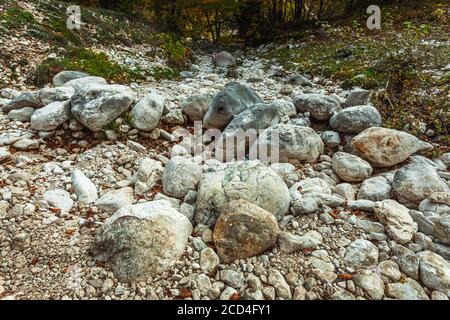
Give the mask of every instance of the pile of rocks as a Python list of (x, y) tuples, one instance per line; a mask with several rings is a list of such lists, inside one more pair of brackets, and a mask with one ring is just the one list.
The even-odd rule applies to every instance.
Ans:
[[(232, 83), (221, 72), (237, 60), (228, 54), (199, 57), (199, 64), (193, 68), (192, 77), (140, 86), (109, 85), (101, 78), (74, 71), (64, 71), (53, 78), (53, 86), (34, 92), (21, 93), (8, 89), (1, 90), (0, 146), (0, 252), (5, 262), (0, 267), (0, 298), (45, 298), (168, 299), (173, 298), (198, 299), (447, 299), (450, 295), (450, 176), (447, 169), (450, 164), (450, 152), (432, 160), (418, 154), (434, 147), (405, 132), (383, 128), (379, 111), (369, 103), (370, 91), (359, 89), (346, 91), (319, 78), (310, 80), (300, 75), (284, 79), (278, 76), (282, 67), (254, 57), (247, 57), (235, 69), (244, 76)], [(203, 121), (204, 129), (221, 129), (221, 138), (252, 129), (260, 132), (258, 143), (272, 144), (273, 133), (279, 134), (280, 163), (269, 164), (256, 160), (222, 162), (193, 153), (196, 142), (184, 134), (193, 130), (193, 121)], [(107, 139), (93, 146), (86, 140), (105, 132)], [(326, 130), (318, 132), (309, 126), (319, 122)], [(116, 132), (126, 136), (126, 144)]]

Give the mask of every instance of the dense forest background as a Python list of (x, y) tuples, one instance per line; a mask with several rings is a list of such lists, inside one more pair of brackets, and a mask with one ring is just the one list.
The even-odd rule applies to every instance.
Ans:
[(275, 36), (292, 28), (314, 25), (320, 21), (341, 19), (356, 14), (365, 14), (366, 8), (370, 5), (385, 5), (408, 2), (412, 5), (418, 5), (419, 1), (391, 0), (111, 0), (78, 0), (78, 4), (100, 7), (122, 12), (145, 19), (153, 20), (171, 32), (196, 39), (203, 38), (208, 38), (214, 41), (230, 37), (242, 39), (252, 44), (258, 44), (262, 42), (272, 40)]

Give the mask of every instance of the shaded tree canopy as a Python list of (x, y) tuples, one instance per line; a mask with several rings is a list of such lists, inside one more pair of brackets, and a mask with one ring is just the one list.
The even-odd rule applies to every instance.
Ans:
[(287, 26), (311, 24), (324, 20), (348, 16), (355, 13), (364, 14), (365, 10), (369, 5), (376, 4), (382, 5), (395, 3), (403, 0), (82, 0), (78, 3), (86, 5), (103, 7), (154, 20), (171, 32), (195, 38), (207, 38), (216, 41), (223, 37), (236, 37), (253, 42), (261, 42), (273, 38), (278, 29)]

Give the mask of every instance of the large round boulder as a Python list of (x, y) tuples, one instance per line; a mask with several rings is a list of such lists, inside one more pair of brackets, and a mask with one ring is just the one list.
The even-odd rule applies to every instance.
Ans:
[(133, 127), (145, 132), (150, 132), (155, 129), (159, 122), (161, 118), (163, 111), (165, 102), (165, 98), (158, 94), (154, 93), (150, 93), (137, 102), (135, 106), (132, 109), (130, 114), (131, 116), (131, 124)]
[(362, 181), (366, 179), (371, 175), (373, 170), (371, 165), (366, 161), (354, 155), (348, 153), (342, 152), (337, 152), (333, 154), (332, 163), (332, 168), (341, 179), (348, 182), (358, 182)]
[(36, 130), (43, 131), (50, 131), (55, 130), (58, 126), (71, 119), (72, 115), (70, 109), (70, 101), (56, 101), (49, 104), (42, 108), (35, 111), (31, 117), (31, 128)]
[(405, 166), (396, 172), (392, 186), (393, 194), (401, 203), (418, 205), (423, 200), (427, 198), (436, 192), (449, 192), (449, 188), (445, 181), (441, 178), (433, 167), (426, 165), (418, 166), (414, 164), (410, 164)]
[(128, 87), (120, 85), (107, 85), (93, 83), (95, 84), (86, 84), (72, 96), (71, 101), (72, 108), (71, 110), (74, 117), (86, 127), (95, 132), (99, 131), (109, 124), (118, 117), (132, 105), (136, 97), (134, 92)]
[(233, 117), (255, 104), (264, 102), (262, 100), (253, 90), (246, 86), (236, 82), (231, 82), (226, 84), (224, 89), (217, 94), (211, 103), (207, 111), (203, 120), (203, 124), (205, 128), (214, 128), (223, 129), (233, 118)]
[(181, 103), (181, 107), (182, 111), (186, 114), (191, 121), (201, 121), (206, 113), (211, 102), (213, 97), (209, 94), (198, 94), (189, 97)]
[(65, 71), (60, 72), (53, 77), (53, 83), (55, 87), (63, 86), (63, 85), (69, 81), (80, 78), (88, 77), (89, 75), (83, 72), (67, 70)]
[(302, 94), (298, 96), (294, 99), (294, 103), (296, 107), (298, 112), (309, 112), (311, 115), (311, 117), (317, 120), (328, 120), (332, 116), (334, 112), (339, 112), (341, 109), (340, 103), (336, 98), (332, 97), (322, 94), (311, 93), (309, 94)]
[(330, 120), (330, 124), (332, 128), (340, 132), (347, 133), (359, 133), (368, 128), (373, 127), (377, 127), (381, 125), (381, 115), (375, 107), (368, 105), (363, 105), (361, 106), (356, 106), (347, 108), (333, 115)]
[(423, 147), (421, 141), (412, 135), (405, 132), (379, 127), (372, 127), (363, 131), (352, 139), (352, 146), (355, 151), (370, 162), (377, 167), (389, 167), (405, 161), (409, 156), (415, 153)]
[(208, 172), (204, 172), (200, 181), (197, 197), (197, 204), (195, 218), (196, 222), (211, 226), (214, 225), (219, 215), (226, 209), (229, 201), (243, 199), (256, 205), (273, 214), (277, 220), (281, 219), (288, 210), (290, 203), (290, 195), (287, 187), (283, 180), (275, 171), (258, 161), (247, 161), (247, 162), (228, 163), (224, 168), (220, 167)]
[(192, 230), (192, 226), (188, 219), (171, 206), (169, 202), (165, 200), (146, 202), (123, 207), (110, 217), (100, 229), (96, 237), (94, 245), (97, 260), (107, 261), (117, 278), (121, 281), (144, 281), (167, 270), (175, 264), (182, 255)]
[(241, 199), (232, 201), (219, 217), (214, 227), (213, 238), (221, 262), (226, 263), (230, 263), (235, 260), (248, 258), (261, 253), (273, 246), (276, 242), (279, 231), (278, 223), (273, 214), (245, 200)]
[(267, 146), (268, 151), (275, 152), (279, 151), (279, 162), (288, 162), (289, 159), (295, 159), (307, 162), (313, 162), (323, 153), (324, 147), (323, 141), (317, 133), (312, 128), (288, 124), (276, 124), (266, 129), (260, 136), (257, 143), (261, 146)]
[(175, 156), (167, 164), (161, 178), (164, 193), (177, 198), (183, 199), (190, 190), (196, 190), (198, 184), (202, 173), (202, 170), (200, 165), (187, 158), (180, 156)]

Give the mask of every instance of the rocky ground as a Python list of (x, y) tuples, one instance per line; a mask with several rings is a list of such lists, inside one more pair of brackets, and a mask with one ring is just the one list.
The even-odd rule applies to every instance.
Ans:
[[(41, 0), (37, 6), (18, 0), (18, 6), (33, 15), (0, 7), (0, 48), (0, 109), (0, 299), (298, 299), (422, 299), (447, 300), (450, 296), (450, 152), (437, 132), (427, 135), (426, 123), (421, 140), (407, 132), (387, 128), (372, 99), (380, 93), (354, 87), (349, 89), (318, 74), (303, 76), (267, 54), (270, 46), (229, 53), (195, 50), (194, 64), (177, 79), (158, 79), (154, 70), (169, 70), (164, 50), (149, 41), (131, 46), (114, 37), (115, 46), (106, 41), (106, 35), (123, 33), (93, 28), (99, 16), (93, 11), (86, 38), (92, 39), (91, 50), (103, 52), (111, 61), (129, 71), (152, 70), (138, 81), (123, 85), (78, 71), (64, 71), (54, 77), (52, 83), (38, 89), (29, 78), (35, 65), (64, 57), (68, 48), (51, 45), (44, 38), (30, 37), (31, 28), (55, 29), (54, 21), (45, 18), (45, 10), (65, 9), (61, 3)], [(218, 141), (249, 129), (260, 130), (258, 143), (275, 147), (272, 137), (279, 133), (279, 161), (270, 163), (253, 160), (223, 162), (210, 158), (219, 152), (201, 148), (212, 146), (211, 129), (221, 129)], [(30, 23), (29, 28), (9, 29), (16, 26), (6, 18), (18, 16)], [(105, 14), (105, 26), (113, 25), (111, 16)], [(201, 142), (193, 133), (205, 133)], [(437, 72), (449, 68), (443, 64)], [(202, 120), (200, 128), (193, 124)]]
[[(182, 73), (182, 81), (165, 80), (127, 86), (107, 85), (105, 79), (72, 72), (56, 75), (53, 85), (39, 90), (19, 92), (8, 88), (2, 90), (0, 121), (0, 248), (2, 259), (0, 270), (0, 298), (5, 299), (410, 299), (447, 299), (450, 295), (450, 207), (449, 176), (450, 152), (431, 160), (419, 154), (434, 147), (405, 132), (383, 128), (378, 111), (369, 104), (370, 92), (362, 89), (345, 90), (321, 77), (309, 79), (297, 74), (289, 74), (274, 62), (237, 52), (238, 66), (232, 69), (226, 67), (234, 58), (228, 54), (200, 55), (190, 71)], [(192, 139), (176, 140), (186, 132), (193, 132), (193, 121), (201, 119), (207, 128), (265, 129), (260, 138), (265, 139), (274, 131), (280, 132), (280, 163), (268, 165), (256, 160), (226, 163), (191, 156)], [(240, 84), (224, 85), (236, 79)]]

